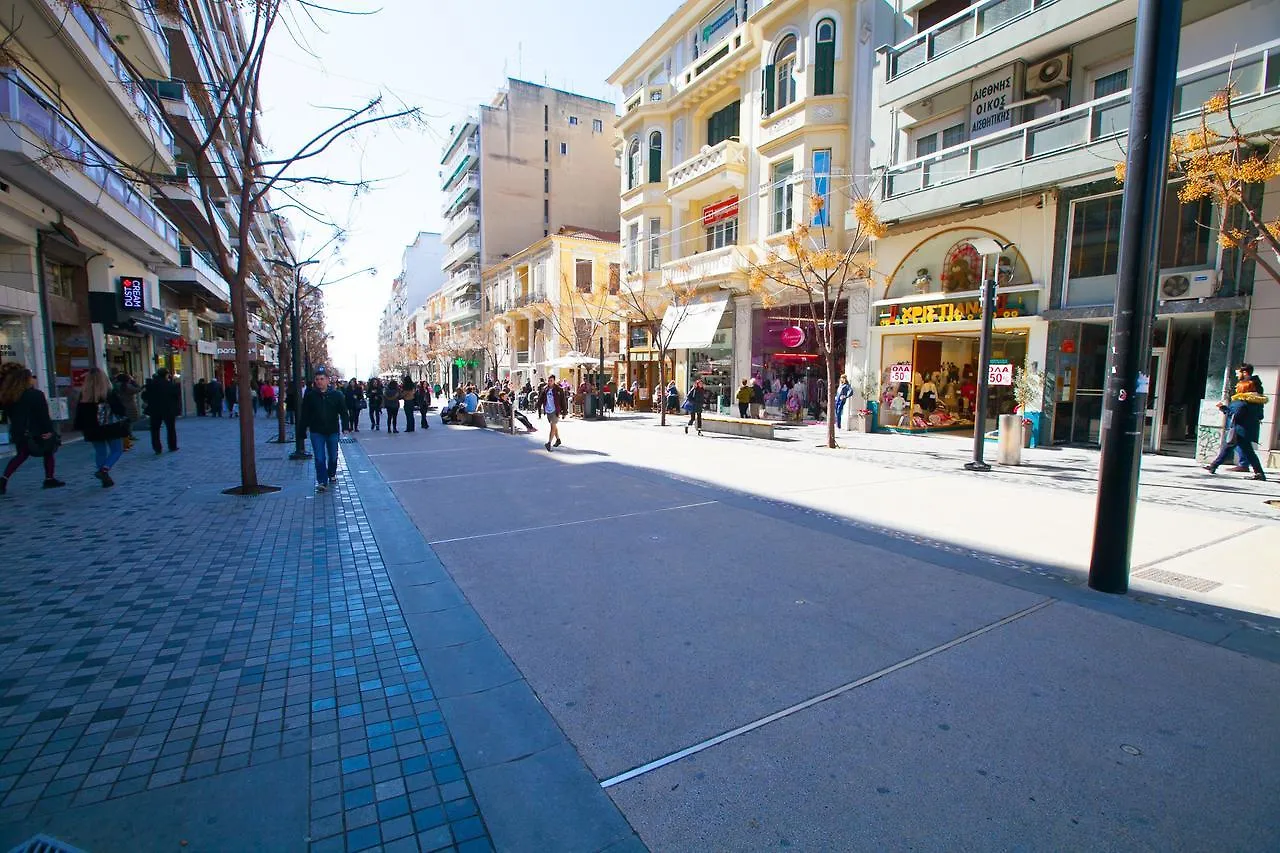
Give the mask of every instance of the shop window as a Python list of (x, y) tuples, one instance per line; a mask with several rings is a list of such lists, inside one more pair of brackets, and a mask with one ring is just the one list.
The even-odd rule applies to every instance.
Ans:
[(637, 186), (641, 172), (641, 150), (639, 137), (635, 137), (631, 141), (628, 148), (627, 161), (627, 190), (633, 189)]
[(813, 169), (813, 194), (824, 199), (824, 205), (814, 216), (812, 224), (816, 226), (827, 226), (830, 222), (830, 205), (831, 195), (830, 188), (831, 154), (830, 149), (815, 150), (812, 155)]
[(791, 180), (794, 170), (794, 160), (789, 158), (771, 166), (771, 195), (772, 203), (771, 234), (790, 230), (793, 224), (793, 211), (794, 187)]
[(835, 38), (836, 30), (835, 22), (829, 18), (825, 18), (817, 24), (816, 33), (814, 80), (814, 96), (829, 95), (834, 93)]
[(713, 146), (728, 139), (736, 139), (740, 137), (739, 126), (740, 101), (736, 101), (713, 113), (707, 120), (707, 145)]
[(710, 251), (737, 244), (737, 230), (738, 224), (737, 219), (733, 218), (715, 224), (707, 228), (707, 250)]
[(653, 183), (660, 183), (662, 179), (662, 133), (654, 130), (649, 136), (648, 151), (648, 182)]
[[(1075, 201), (1072, 205), (1065, 306), (1106, 305), (1114, 301), (1121, 223), (1122, 193)], [(1213, 246), (1216, 241), (1212, 201), (1208, 198), (1184, 204), (1177, 197), (1178, 183), (1167, 187), (1160, 233), (1160, 268), (1166, 270), (1214, 267), (1216, 260)]]
[[(929, 294), (971, 294), (979, 290), (982, 276), (983, 260), (970, 241), (978, 237), (995, 237), (1003, 242), (1008, 242), (1000, 236), (974, 229), (961, 228), (939, 232), (918, 245), (900, 264), (890, 277), (883, 298), (890, 300)], [(987, 258), (988, 277), (995, 276), (1001, 287), (1033, 284), (1030, 269), (1016, 248), (1012, 248), (997, 258)]]

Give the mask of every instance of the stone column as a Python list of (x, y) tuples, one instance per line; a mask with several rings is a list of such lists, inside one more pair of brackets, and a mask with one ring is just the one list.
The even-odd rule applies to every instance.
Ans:
[(750, 380), (751, 376), (753, 317), (753, 298), (749, 295), (740, 295), (733, 298), (734, 321), (733, 342), (734, 368), (732, 372), (733, 382), (730, 394), (731, 402), (734, 402), (734, 396), (743, 379)]
[[(86, 264), (87, 283), (89, 292), (100, 292), (115, 293), (115, 288), (112, 281), (111, 258), (100, 254), (90, 259)], [(88, 323), (91, 337), (90, 357), (94, 365), (106, 369), (105, 344), (105, 334), (103, 325), (98, 323)], [(144, 357), (151, 358), (150, 347), (144, 344)], [(153, 294), (147, 293), (148, 299)]]

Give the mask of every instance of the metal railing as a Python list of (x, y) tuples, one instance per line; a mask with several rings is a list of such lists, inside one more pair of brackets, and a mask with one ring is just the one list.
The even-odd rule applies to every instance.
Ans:
[(1058, 0), (981, 0), (924, 31), (887, 49), (886, 75), (888, 80), (892, 80), (974, 40), (1037, 10), (1053, 4)]
[[(1087, 145), (1127, 133), (1130, 109), (1129, 89), (1078, 106), (887, 168), (883, 188), (884, 198), (893, 198)], [(1280, 90), (1280, 39), (1179, 72), (1175, 96), (1175, 115), (1183, 118), (1196, 114), (1209, 97), (1231, 84), (1236, 104)]]
[(147, 227), (176, 250), (179, 245), (178, 229), (137, 187), (123, 177), (121, 164), (102, 150), (58, 111), (36, 94), (37, 87), (27, 82), (18, 70), (0, 68), (4, 75), (0, 83), (0, 115), (25, 126), (42, 139), (52, 157), (71, 164), (115, 200), (127, 208)]

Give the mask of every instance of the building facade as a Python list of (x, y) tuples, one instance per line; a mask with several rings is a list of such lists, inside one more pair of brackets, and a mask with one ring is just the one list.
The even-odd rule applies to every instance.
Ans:
[[(711, 307), (675, 331), (673, 375), (682, 390), (700, 378), (727, 407), (729, 391), (747, 377), (812, 382), (824, 372), (807, 309), (786, 298), (767, 307), (750, 286), (752, 264), (762, 264), (802, 222), (827, 231), (829, 248), (842, 250), (846, 236), (843, 225), (852, 195), (867, 174), (870, 143), (864, 129), (870, 124), (870, 95), (877, 33), (891, 27), (890, 16), (881, 3), (836, 4), (814, 0), (688, 0), (613, 73), (608, 82), (622, 89), (621, 116), (616, 124), (621, 162), (620, 209), (623, 286), (660, 305), (665, 287), (694, 288)], [(646, 392), (655, 384), (658, 371), (635, 359), (635, 379)], [(854, 332), (843, 319), (837, 363), (843, 366)], [(860, 284), (850, 289), (857, 316), (865, 314), (866, 288)], [(825, 203), (820, 212), (812, 213), (808, 199), (816, 193)], [(639, 352), (651, 355), (638, 338)]]
[[(976, 376), (980, 309), (976, 304), (983, 269), (999, 283), (993, 357), (1043, 372), (1046, 390), (1036, 405), (1041, 442), (1094, 446), (1099, 440), (1119, 237), (1121, 191), (1113, 166), (1125, 159), (1137, 3), (1133, 0), (926, 2), (896, 0), (893, 37), (876, 56), (871, 161), (888, 236), (875, 245), (879, 273), (868, 318), (867, 362), (881, 380), (880, 426), (904, 430), (973, 429), (972, 397)], [(1264, 447), (1277, 447), (1275, 395), (1280, 362), (1280, 291), (1252, 262), (1218, 243), (1219, 213), (1210, 200), (1182, 204), (1172, 180), (1166, 198), (1146, 444), (1150, 451), (1202, 457), (1219, 446), (1222, 419), (1216, 408), (1235, 363), (1255, 361), (1274, 401), (1267, 407)], [(1173, 132), (1182, 134), (1198, 126), (1200, 104), (1230, 83), (1235, 88), (1238, 113), (1251, 131), (1273, 133), (1280, 122), (1280, 2), (1185, 1)], [(988, 428), (1015, 404), (1011, 388), (996, 388)], [(973, 244), (989, 236), (1007, 248), (984, 258)], [(1277, 215), (1277, 192), (1267, 189), (1266, 216)]]
[(429, 297), (443, 289), (446, 279), (441, 263), (446, 251), (439, 232), (420, 232), (403, 253), (400, 273), (393, 282), (392, 290), (381, 316), (379, 328), (379, 361), (376, 372), (399, 377), (407, 373), (415, 379), (426, 378), (429, 359), (422, 340), (425, 330), (422, 311)]
[[(189, 402), (193, 382), (215, 373), (223, 321), (229, 321), (230, 286), (196, 247), (201, 229), (232, 227), (230, 191), (242, 174), (225, 166), (226, 139), (220, 136), (200, 161), (183, 142), (204, 129), (216, 106), (203, 84), (195, 98), (182, 81), (229, 80), (243, 42), (237, 16), (216, 3), (178, 3), (173, 16), (161, 15), (151, 0), (125, 4), (101, 14), (83, 5), (41, 0), (17, 0), (4, 5), (6, 56), (0, 82), (0, 180), (0, 361), (21, 361), (35, 372), (58, 417), (69, 414), (69, 399), (89, 369), (97, 367), (141, 379), (162, 365), (181, 377)], [(253, 305), (262, 303), (261, 261), (270, 242), (271, 218), (266, 211), (254, 218), (250, 244), (239, 249), (254, 257)], [(224, 202), (211, 223), (199, 202), (202, 190), (215, 183)]]

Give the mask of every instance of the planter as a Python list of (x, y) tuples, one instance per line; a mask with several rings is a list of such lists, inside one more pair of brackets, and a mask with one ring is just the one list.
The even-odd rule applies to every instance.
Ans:
[(876, 402), (869, 402), (867, 406), (867, 410), (864, 414), (861, 411), (855, 412), (856, 423), (860, 426), (862, 432), (869, 434), (875, 433), (878, 411)]
[(999, 426), (997, 442), (998, 455), (998, 463), (1002, 465), (1020, 465), (1023, 434), (1022, 418), (1018, 415), (1006, 414), (999, 416), (998, 422)]
[(1032, 447), (1033, 426), (1030, 422), (1024, 421), (1022, 425), (1022, 432), (1023, 448), (1028, 449)]

